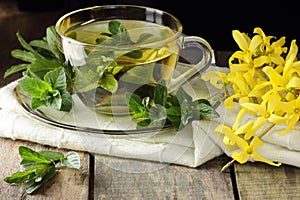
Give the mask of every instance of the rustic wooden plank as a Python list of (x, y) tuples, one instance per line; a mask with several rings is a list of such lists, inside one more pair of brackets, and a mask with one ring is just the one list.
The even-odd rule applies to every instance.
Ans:
[(266, 200), (283, 199), (300, 199), (300, 168), (295, 167), (286, 165), (283, 165), (279, 167), (275, 167), (262, 163), (256, 162), (254, 163), (247, 163), (242, 165), (238, 163), (234, 165), (238, 192), (241, 200), (247, 199), (262, 199)]
[(209, 199), (234, 199), (234, 197), (230, 173), (226, 172), (220, 172), (221, 167), (227, 162), (225, 155), (214, 159), (197, 168), (191, 168), (183, 166), (161, 164), (154, 162), (118, 158), (100, 155), (95, 157), (95, 178), (94, 193), (95, 199), (120, 199), (124, 200), (129, 199)]
[(81, 162), (81, 169), (77, 170), (68, 168), (61, 168), (53, 178), (46, 183), (33, 194), (31, 195), (27, 195), (24, 189), (24, 185), (11, 185), (2, 180), (13, 173), (20, 170), (20, 163), (21, 159), (18, 152), (18, 147), (22, 145), (30, 148), (36, 151), (45, 150), (49, 150), (58, 151), (64, 154), (66, 154), (69, 150), (54, 148), (43, 145), (36, 144), (24, 141), (15, 141), (8, 139), (0, 138), (0, 161), (1, 159), (0, 166), (1, 171), (0, 176), (0, 199), (11, 200), (21, 199), (36, 200), (51, 200), (56, 199), (63, 200), (78, 199), (83, 200), (89, 198), (89, 153), (78, 152), (80, 156)]

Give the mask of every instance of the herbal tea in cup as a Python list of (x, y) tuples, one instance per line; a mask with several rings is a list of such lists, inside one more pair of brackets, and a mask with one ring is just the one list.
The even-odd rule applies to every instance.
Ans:
[[(211, 63), (213, 55), (213, 51), (207, 41), (197, 36), (184, 36), (182, 33), (182, 24), (176, 17), (169, 13), (156, 9), (147, 7), (131, 5), (107, 5), (84, 8), (66, 14), (59, 19), (56, 24), (56, 29), (58, 37), (58, 46), (61, 52), (64, 56), (67, 64), (71, 66), (70, 74), (73, 93), (78, 95), (81, 100), (88, 106), (94, 109), (99, 113), (114, 115), (124, 115), (130, 113), (125, 99), (126, 93), (135, 94), (143, 98), (148, 97), (153, 98), (154, 88), (157, 84), (164, 84), (170, 92), (175, 90), (188, 80), (198, 74), (206, 70)], [(181, 51), (188, 47), (197, 47), (201, 59), (198, 63), (188, 64), (189, 69), (175, 77), (176, 70), (179, 60)]]

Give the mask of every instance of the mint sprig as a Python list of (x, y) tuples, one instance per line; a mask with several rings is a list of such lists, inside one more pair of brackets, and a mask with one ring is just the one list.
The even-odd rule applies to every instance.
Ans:
[(29, 148), (24, 146), (19, 146), (19, 153), (22, 159), (20, 163), (24, 170), (25, 171), (19, 171), (12, 174), (12, 175), (5, 178), (4, 179), (5, 182), (13, 184), (25, 184), (25, 190), (27, 194), (31, 194), (39, 188), (45, 183), (55, 176), (56, 169), (62, 165), (71, 168), (80, 169), (80, 159), (79, 155), (75, 152), (68, 152), (65, 157), (63, 153), (52, 151), (43, 151), (37, 152)]
[(139, 96), (130, 92), (126, 93), (126, 102), (130, 109), (133, 113), (131, 118), (137, 122), (137, 128), (153, 127), (160, 126), (172, 125), (176, 130), (181, 130), (193, 120), (197, 120), (210, 119), (219, 117), (219, 115), (207, 99), (200, 99), (194, 100), (181, 86), (174, 95), (169, 93), (165, 84), (163, 80), (155, 86), (154, 91), (154, 95), (153, 100), (149, 97), (142, 98)]
[(22, 90), (33, 96), (31, 104), (32, 109), (34, 110), (41, 106), (45, 106), (62, 111), (70, 111), (73, 105), (71, 96), (75, 74), (72, 70), (70, 65), (64, 62), (64, 59), (59, 51), (56, 41), (56, 34), (54, 26), (50, 26), (46, 28), (46, 36), (39, 40), (33, 40), (28, 43), (18, 31), (16, 34), (17, 38), (23, 49), (15, 49), (11, 51), (11, 56), (23, 62), (21, 64), (13, 65), (5, 71), (4, 78), (5, 78), (17, 72), (22, 72), (24, 78), (19, 81), (19, 85)]

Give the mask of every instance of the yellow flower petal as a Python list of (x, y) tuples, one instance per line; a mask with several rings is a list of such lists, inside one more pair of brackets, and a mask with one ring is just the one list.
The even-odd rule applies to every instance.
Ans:
[(246, 35), (237, 30), (233, 30), (232, 33), (232, 35), (234, 39), (238, 45), (241, 50), (246, 51), (247, 51), (247, 50), (249, 46), (249, 44), (250, 38)]
[(201, 77), (204, 81), (210, 81), (210, 84), (216, 88), (218, 89), (222, 89), (224, 85), (226, 78), (226, 73), (222, 72), (215, 71), (212, 71), (204, 73)]
[(254, 67), (258, 68), (256, 67), (261, 67), (265, 65), (270, 63), (271, 61), (270, 57), (268, 56), (261, 56), (257, 58), (256, 57), (253, 61), (254, 65)]
[(281, 116), (278, 116), (274, 114), (273, 114), (268, 118), (268, 122), (269, 121), (274, 124), (280, 124), (285, 122), (286, 120), (287, 119)]
[(266, 111), (266, 109), (264, 105), (260, 104), (253, 103), (247, 102), (243, 102), (245, 103), (241, 103), (241, 106), (258, 115), (263, 115)]
[(268, 76), (269, 77), (271, 82), (272, 82), (273, 87), (277, 86), (278, 85), (285, 86), (286, 84), (286, 80), (277, 72), (271, 67), (264, 67), (263, 70)]
[(257, 49), (262, 43), (263, 41), (264, 40), (260, 37), (262, 36), (256, 35), (255, 35), (250, 42), (249, 48), (253, 50)]
[(284, 135), (285, 134), (289, 131), (293, 129), (294, 125), (299, 121), (299, 115), (293, 115), (288, 121), (288, 127), (284, 130), (279, 133), (280, 135)]
[(255, 27), (253, 33), (258, 34), (263, 37), (266, 37), (264, 32), (263, 31), (260, 27)]
[(277, 167), (281, 165), (281, 163), (275, 163), (267, 159), (262, 156), (257, 152), (255, 152), (252, 154), (252, 158), (256, 161), (258, 161), (266, 163), (273, 166), (277, 166)]
[(256, 136), (254, 137), (253, 138), (250, 143), (250, 146), (252, 146), (254, 150), (255, 150), (262, 146), (263, 144), (262, 140), (261, 140), (257, 137)]
[(267, 118), (263, 117), (258, 117), (254, 123), (252, 128), (248, 130), (248, 132), (244, 135), (244, 139), (247, 140), (248, 140), (253, 136), (255, 132), (259, 130), (265, 123), (267, 120)]
[(300, 89), (300, 77), (292, 77), (286, 86), (286, 88), (293, 88)]
[(231, 156), (233, 159), (237, 161), (241, 164), (243, 164), (247, 162), (250, 156), (244, 151), (240, 152), (234, 152)]

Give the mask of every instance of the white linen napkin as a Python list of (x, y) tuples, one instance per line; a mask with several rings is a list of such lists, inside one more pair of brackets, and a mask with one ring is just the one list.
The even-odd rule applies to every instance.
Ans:
[[(197, 167), (210, 160), (224, 153), (210, 138), (205, 131), (199, 131), (199, 129), (204, 130), (209, 127), (201, 127), (196, 121), (180, 131), (170, 130), (164, 130), (149, 134), (135, 135), (108, 135), (86, 132), (70, 130), (56, 127), (37, 120), (28, 115), (15, 98), (13, 91), (17, 84), (18, 79), (1, 88), (0, 93), (0, 137), (24, 140), (56, 147), (89, 152), (98, 154), (102, 154), (122, 157), (127, 158), (141, 159), (161, 162), (162, 163), (170, 163), (193, 167)], [(68, 114), (61, 117), (68, 118)], [(195, 81), (198, 85), (199, 80)]]

